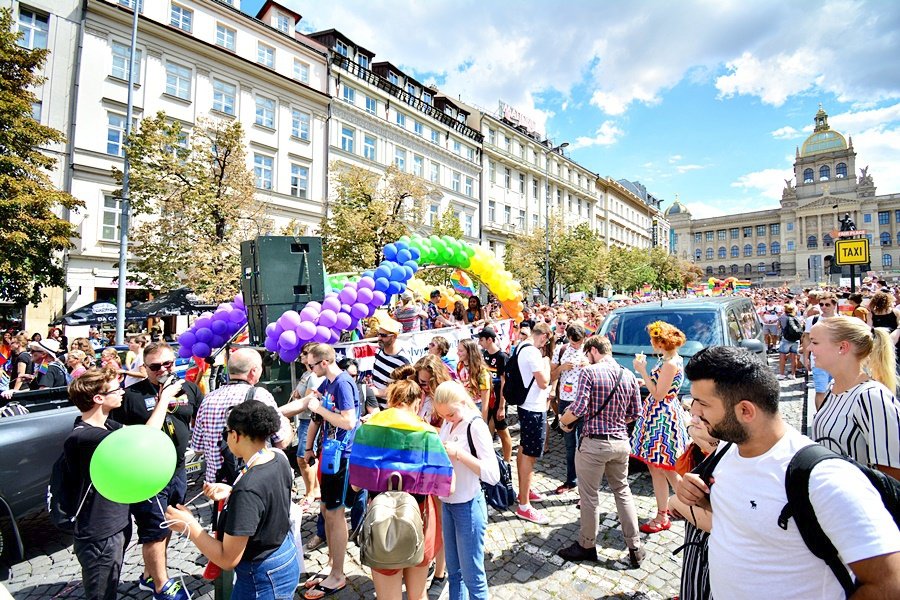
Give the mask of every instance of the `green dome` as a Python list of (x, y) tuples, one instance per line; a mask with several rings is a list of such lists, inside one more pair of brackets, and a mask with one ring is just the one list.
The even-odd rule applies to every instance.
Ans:
[(814, 122), (815, 126), (813, 134), (809, 136), (803, 144), (800, 153), (801, 156), (808, 156), (840, 150), (848, 150), (848, 145), (843, 135), (831, 129), (827, 120), (828, 116), (821, 105), (814, 118)]
[(670, 207), (666, 209), (664, 213), (667, 217), (672, 215), (679, 214), (690, 214), (686, 206), (685, 206), (677, 200), (670, 206)]

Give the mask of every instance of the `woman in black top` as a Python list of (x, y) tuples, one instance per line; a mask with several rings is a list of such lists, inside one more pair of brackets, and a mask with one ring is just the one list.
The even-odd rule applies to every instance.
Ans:
[(234, 569), (236, 578), (231, 598), (235, 600), (291, 600), (299, 580), (300, 569), (290, 525), (290, 496), (293, 474), (286, 456), (267, 447), (266, 440), (279, 430), (280, 420), (276, 410), (254, 399), (236, 405), (229, 414), (227, 422), (227, 444), (233, 454), (242, 459), (245, 465), (232, 486), (204, 483), (204, 493), (214, 501), (228, 499), (216, 529), (224, 534), (220, 540), (208, 535), (186, 506), (169, 507), (167, 514), (173, 528), (183, 530), (209, 560), (225, 569)]

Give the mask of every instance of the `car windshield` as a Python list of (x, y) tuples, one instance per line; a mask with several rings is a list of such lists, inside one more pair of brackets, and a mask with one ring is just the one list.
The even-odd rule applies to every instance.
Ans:
[(711, 310), (691, 310), (667, 311), (662, 309), (658, 311), (643, 311), (627, 312), (612, 315), (603, 326), (602, 333), (610, 339), (616, 353), (652, 353), (649, 336), (646, 329), (647, 325), (656, 321), (662, 321), (672, 324), (684, 332), (687, 340), (678, 353), (686, 356), (691, 356), (704, 347), (723, 344), (722, 328), (716, 312)]

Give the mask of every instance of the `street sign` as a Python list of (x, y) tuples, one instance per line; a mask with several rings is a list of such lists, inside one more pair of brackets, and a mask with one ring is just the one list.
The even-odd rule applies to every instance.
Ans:
[(866, 230), (859, 230), (841, 231), (834, 229), (829, 232), (831, 239), (835, 240), (839, 238), (847, 237), (862, 236), (866, 235)]
[(839, 265), (864, 265), (870, 263), (869, 248), (869, 242), (867, 238), (860, 238), (862, 239), (835, 240), (835, 262)]

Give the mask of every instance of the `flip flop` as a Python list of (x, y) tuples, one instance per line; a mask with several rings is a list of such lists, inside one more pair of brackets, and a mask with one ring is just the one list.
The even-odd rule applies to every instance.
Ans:
[(335, 593), (345, 588), (346, 586), (346, 582), (338, 586), (331, 588), (321, 585), (321, 583), (317, 584), (312, 588), (307, 591), (304, 595), (305, 600), (319, 600)]
[(303, 585), (305, 589), (310, 589), (316, 586), (323, 581), (328, 577), (328, 573), (319, 573), (319, 574), (312, 576), (305, 581)]

